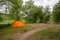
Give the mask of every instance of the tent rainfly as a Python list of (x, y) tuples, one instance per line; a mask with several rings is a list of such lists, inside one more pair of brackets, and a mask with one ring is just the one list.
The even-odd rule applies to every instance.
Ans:
[(18, 20), (14, 21), (16, 22), (13, 22), (12, 26), (13, 28), (18, 27), (23, 27), (27, 25), (23, 22)]

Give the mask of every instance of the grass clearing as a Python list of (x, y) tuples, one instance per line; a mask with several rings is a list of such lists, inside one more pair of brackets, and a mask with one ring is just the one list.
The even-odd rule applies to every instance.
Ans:
[(5, 33), (15, 33), (20, 32), (24, 31), (22, 32), (31, 30), (35, 27), (34, 26), (33, 24), (28, 24), (27, 26), (23, 27), (14, 28), (10, 27), (5, 28), (1, 30), (0, 28), (0, 33), (4, 32)]
[(28, 24), (27, 26), (19, 28), (20, 27), (16, 28), (9, 27), (2, 29), (0, 29), (0, 40), (6, 40), (4, 39), (9, 40), (13, 40), (10, 38), (8, 38), (4, 36), (12, 35), (19, 32), (22, 33), (24, 33), (33, 29), (34, 28), (34, 24)]
[(60, 27), (47, 27), (49, 28), (45, 28), (40, 31), (36, 32), (34, 35), (30, 36), (27, 40), (60, 40)]
[(14, 40), (11, 38), (0, 38), (0, 40)]

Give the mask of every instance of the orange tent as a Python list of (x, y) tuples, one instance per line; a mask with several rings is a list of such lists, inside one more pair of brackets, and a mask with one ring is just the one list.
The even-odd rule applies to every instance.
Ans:
[(22, 27), (27, 25), (23, 22), (18, 20), (17, 20), (12, 24), (12, 27)]

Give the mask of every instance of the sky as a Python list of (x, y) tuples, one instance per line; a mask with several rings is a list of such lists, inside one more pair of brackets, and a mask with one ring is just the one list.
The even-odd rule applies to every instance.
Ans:
[(4, 7), (1, 6), (0, 8), (0, 12), (1, 12), (5, 13), (2, 11), (5, 11), (5, 7), (7, 7), (3, 5)]
[[(48, 4), (50, 8), (54, 8), (52, 7), (57, 3), (58, 3), (59, 0), (33, 0), (35, 5), (40, 6), (46, 7)], [(29, 0), (24, 0), (24, 2), (27, 1)]]
[[(51, 9), (52, 11), (53, 6), (57, 3), (58, 3), (59, 0), (33, 0), (35, 5), (37, 6), (41, 6), (46, 7), (48, 4)], [(0, 7), (0, 10), (1, 12), (5, 10), (3, 6), (1, 9)], [(27, 1), (29, 0), (23, 0), (23, 4)]]

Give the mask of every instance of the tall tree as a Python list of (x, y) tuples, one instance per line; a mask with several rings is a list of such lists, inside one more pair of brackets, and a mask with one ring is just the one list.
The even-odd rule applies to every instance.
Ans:
[(39, 22), (43, 22), (43, 14), (42, 7), (38, 6), (40, 7), (35, 6), (32, 10), (31, 13), (33, 22), (32, 20), (33, 23)]
[(4, 13), (8, 12), (7, 11), (8, 7), (8, 1), (6, 0), (0, 0), (0, 8), (4, 7), (5, 10), (2, 12), (1, 13), (5, 12)]
[(26, 16), (24, 17), (28, 20), (26, 21), (32, 22), (30, 21), (31, 15), (30, 17), (31, 13), (30, 13), (33, 8), (34, 4), (35, 3), (31, 0), (27, 0), (29, 1), (26, 1), (24, 7), (23, 5), (24, 9), (23, 9)]
[(5, 13), (7, 13), (7, 10), (10, 14), (11, 18), (14, 18), (15, 20), (19, 20), (19, 15), (21, 10), (22, 4), (22, 0), (0, 0), (0, 4), (1, 6), (5, 5), (6, 6), (5, 9)]
[(54, 6), (53, 10), (52, 15), (54, 22), (59, 22), (60, 24), (60, 1)]
[(46, 22), (46, 24), (49, 20), (51, 15), (50, 14), (50, 10), (49, 6), (46, 6), (44, 10), (44, 22)]
[(38, 7), (34, 5), (34, 1), (30, 0), (26, 2), (25, 8), (25, 12), (27, 16), (26, 17), (27, 20), (31, 23), (36, 23), (38, 19), (40, 23), (41, 21), (42, 23), (42, 7)]
[(25, 2), (26, 5), (24, 7), (24, 12), (27, 14), (25, 15), (29, 15), (31, 10), (32, 10), (32, 9), (34, 5), (34, 1), (30, 0), (26, 1), (28, 2)]
[(18, 20), (19, 20), (19, 15), (21, 11), (22, 4), (22, 0), (7, 0), (10, 2), (11, 6), (10, 13), (12, 13), (12, 15), (15, 15), (15, 19)]

